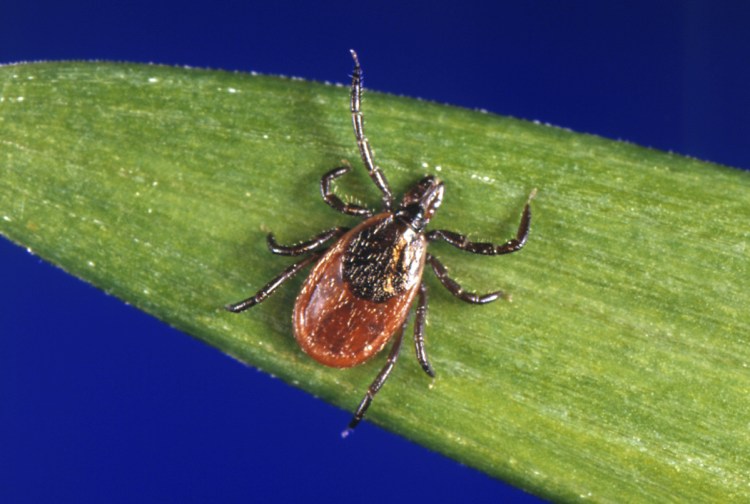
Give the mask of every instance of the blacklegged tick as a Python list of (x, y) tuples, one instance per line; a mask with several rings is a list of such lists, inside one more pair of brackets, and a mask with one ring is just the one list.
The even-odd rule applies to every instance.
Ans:
[[(371, 147), (365, 135), (361, 110), (362, 72), (356, 53), (352, 50), (354, 65), (350, 96), (350, 107), (354, 132), (362, 161), (382, 198), (382, 209), (380, 213), (355, 203), (346, 203), (333, 193), (331, 182), (352, 170), (348, 164), (331, 170), (322, 177), (320, 187), (323, 200), (338, 212), (365, 219), (354, 228), (334, 227), (296, 245), (286, 246), (278, 244), (272, 233), (267, 236), (268, 248), (275, 254), (289, 256), (309, 255), (290, 266), (251, 297), (225, 308), (231, 312), (241, 312), (262, 302), (282, 284), (308, 265), (315, 264), (295, 302), (293, 320), (295, 337), (302, 349), (315, 360), (327, 366), (345, 368), (362, 364), (378, 353), (393, 338), (393, 343), (384, 366), (371, 384), (343, 435), (348, 434), (361, 421), (373, 398), (391, 373), (400, 352), (403, 334), (413, 301), (417, 298), (414, 338), (417, 359), (428, 376), (435, 376), (425, 351), (424, 332), (427, 310), (427, 289), (422, 277), (424, 266), (428, 264), (444, 287), (461, 300), (474, 304), (485, 304), (503, 296), (502, 290), (480, 295), (466, 291), (448, 275), (446, 267), (427, 250), (427, 242), (442, 240), (464, 251), (486, 255), (502, 255), (520, 250), (527, 241), (531, 219), (530, 202), (535, 192), (529, 196), (515, 237), (500, 245), (470, 241), (466, 236), (446, 230), (424, 230), (443, 200), (444, 183), (433, 176), (426, 176), (407, 192), (395, 211), (392, 193), (384, 174), (374, 161)], [(333, 240), (333, 246), (323, 247)]]

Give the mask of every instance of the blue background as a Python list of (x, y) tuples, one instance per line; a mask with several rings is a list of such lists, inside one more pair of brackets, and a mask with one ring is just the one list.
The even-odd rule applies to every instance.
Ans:
[[(348, 48), (358, 49), (370, 88), (535, 120), (750, 169), (750, 9), (745, 2), (628, 2), (622, 8), (608, 2), (439, 2), (327, 2), (323, 8), (310, 2), (99, 2), (43, 2), (28, 0), (3, 6), (0, 22), (0, 62), (48, 59), (99, 59), (165, 63), (298, 76), (311, 79), (347, 82), (351, 67)], [(0, 238), (0, 502), (311, 502), (497, 502), (503, 499), (536, 503), (537, 499), (366, 423), (345, 443), (337, 436), (350, 415), (232, 360), (205, 345), (108, 296)]]

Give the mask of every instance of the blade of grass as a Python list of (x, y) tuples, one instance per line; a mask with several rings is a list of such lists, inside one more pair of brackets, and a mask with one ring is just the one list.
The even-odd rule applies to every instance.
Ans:
[[(367, 418), (448, 456), (554, 500), (641, 501), (750, 500), (750, 418), (746, 404), (750, 388), (750, 295), (747, 288), (750, 231), (749, 174), (622, 143), (488, 114), (368, 92), (365, 104), (370, 140), (397, 194), (427, 172), (438, 174), (446, 182), (446, 199), (432, 226), (469, 232), (473, 238), (501, 241), (512, 235), (527, 193), (537, 187), (531, 238), (524, 252), (501, 258), (474, 257), (438, 243), (431, 248), (464, 284), (485, 291), (504, 287), (514, 299), (478, 308), (455, 301), (432, 277), (427, 347), (438, 376), (432, 385), (415, 362), (405, 356)], [(320, 175), (346, 157), (357, 164), (345, 88), (280, 78), (167, 67), (98, 63), (42, 63), (0, 67), (0, 233), (49, 261), (236, 357), (351, 411), (382, 361), (345, 371), (323, 368), (301, 353), (291, 337), (291, 308), (302, 277), (242, 317), (222, 311), (222, 305), (249, 295), (290, 262), (265, 251), (264, 234), (273, 229), (281, 242), (296, 242), (334, 224), (351, 225), (353, 220), (334, 213), (320, 201), (317, 186)], [(339, 182), (339, 191), (375, 205), (379, 198), (362, 169)]]

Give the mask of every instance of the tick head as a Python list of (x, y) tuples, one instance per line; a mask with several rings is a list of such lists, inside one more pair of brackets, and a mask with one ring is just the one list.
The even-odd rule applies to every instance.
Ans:
[(422, 179), (405, 194), (396, 213), (397, 216), (407, 222), (416, 230), (422, 232), (442, 202), (444, 191), (444, 185), (442, 181), (433, 176), (427, 176)]

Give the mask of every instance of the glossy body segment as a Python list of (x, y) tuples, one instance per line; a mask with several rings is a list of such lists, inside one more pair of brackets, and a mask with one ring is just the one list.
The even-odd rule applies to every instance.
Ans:
[[(404, 323), (419, 288), (426, 257), (426, 240), (423, 235), (412, 230), (408, 225), (396, 219), (392, 213), (385, 212), (368, 219), (347, 233), (320, 258), (305, 282), (295, 304), (293, 318), (295, 336), (302, 349), (317, 361), (327, 366), (343, 368), (355, 366), (366, 361), (379, 352)], [(357, 262), (358, 257), (372, 269), (369, 273), (346, 263)]]

